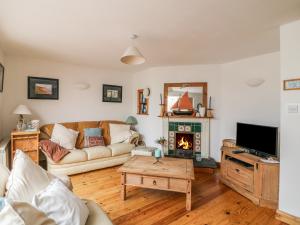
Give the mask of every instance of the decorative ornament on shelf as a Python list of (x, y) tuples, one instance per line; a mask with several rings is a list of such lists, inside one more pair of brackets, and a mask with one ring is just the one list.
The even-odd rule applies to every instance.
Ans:
[(26, 124), (24, 120), (24, 115), (31, 115), (31, 111), (29, 110), (27, 106), (20, 104), (22, 105), (18, 105), (16, 109), (15, 109), (13, 113), (17, 115), (19, 115), (19, 119), (17, 125), (17, 130), (20, 131), (25, 130), (26, 128)]
[(213, 118), (213, 110), (211, 106), (211, 95), (209, 98), (209, 108), (207, 110), (207, 117), (209, 118)]
[(138, 35), (134, 34), (133, 33), (130, 37), (130, 38), (132, 41), (132, 45), (127, 48), (122, 56), (120, 60), (121, 60), (122, 63), (132, 65), (136, 65), (143, 64), (146, 60), (145, 58), (139, 50), (133, 45), (134, 40), (138, 38)]
[(198, 114), (197, 112), (196, 117), (205, 117), (206, 109), (207, 108), (203, 107), (203, 106), (200, 102), (197, 106), (197, 108)]
[(165, 108), (163, 102), (162, 94), (160, 94), (160, 117), (164, 117), (165, 115)]
[(150, 95), (150, 89), (149, 88), (145, 88), (144, 90), (143, 88), (143, 96), (144, 98), (148, 98)]

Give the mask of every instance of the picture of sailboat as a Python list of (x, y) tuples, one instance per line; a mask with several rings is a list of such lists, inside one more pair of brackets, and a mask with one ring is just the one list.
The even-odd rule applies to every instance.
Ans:
[(194, 113), (193, 104), (190, 97), (189, 98), (188, 92), (185, 92), (173, 105), (171, 108), (175, 116), (176, 115), (192, 115)]

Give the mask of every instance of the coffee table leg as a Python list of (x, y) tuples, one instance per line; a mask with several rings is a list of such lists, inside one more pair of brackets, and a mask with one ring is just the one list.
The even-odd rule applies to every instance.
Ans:
[(192, 186), (191, 184), (191, 180), (188, 180), (187, 190), (186, 195), (186, 210), (191, 211), (191, 186)]
[(126, 184), (125, 186), (126, 173), (122, 173), (121, 176), (121, 199), (124, 200), (126, 199)]

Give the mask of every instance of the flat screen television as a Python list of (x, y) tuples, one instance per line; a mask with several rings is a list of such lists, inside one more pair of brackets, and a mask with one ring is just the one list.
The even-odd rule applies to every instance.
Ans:
[(250, 153), (262, 153), (262, 155), (267, 155), (277, 156), (278, 144), (278, 128), (274, 127), (258, 125), (241, 123), (237, 123), (236, 145), (240, 147), (245, 148), (250, 150)]

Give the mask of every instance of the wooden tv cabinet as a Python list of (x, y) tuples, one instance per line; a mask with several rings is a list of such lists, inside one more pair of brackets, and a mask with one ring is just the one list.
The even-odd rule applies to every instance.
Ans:
[(261, 157), (246, 153), (234, 154), (233, 151), (238, 149), (237, 147), (233, 148), (223, 146), (221, 150), (222, 150), (221, 167), (221, 176), (220, 178), (222, 182), (236, 191), (249, 199), (257, 205), (270, 208), (276, 209), (278, 205), (279, 179), (279, 164), (261, 162)]

